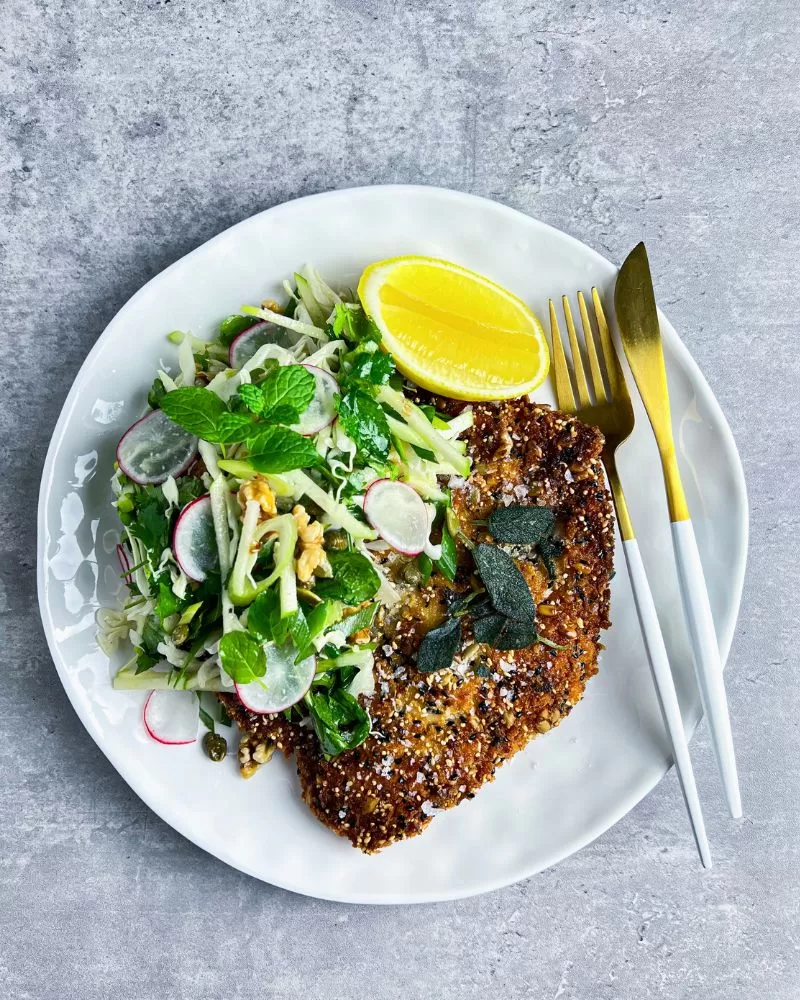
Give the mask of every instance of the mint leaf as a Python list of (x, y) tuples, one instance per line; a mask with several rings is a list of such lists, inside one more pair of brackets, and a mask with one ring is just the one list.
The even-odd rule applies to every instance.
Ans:
[(450, 666), (455, 656), (460, 650), (462, 642), (462, 627), (460, 618), (450, 618), (441, 625), (428, 631), (421, 641), (417, 655), (417, 668), (424, 673), (431, 673)]
[(245, 441), (253, 426), (252, 419), (248, 413), (231, 413), (225, 403), (214, 393), (204, 387), (181, 387), (165, 395), (161, 402), (161, 408), (168, 417), (184, 429), (207, 441), (215, 443), (229, 443)]
[(375, 568), (369, 559), (360, 553), (351, 551), (329, 553), (328, 557), (333, 573), (333, 578), (321, 578), (316, 581), (315, 589), (317, 594), (323, 597), (342, 601), (351, 605), (356, 605), (374, 596), (380, 586), (380, 578)]
[(185, 430), (207, 441), (216, 442), (218, 422), (223, 414), (228, 412), (225, 403), (211, 391), (201, 387), (182, 387), (167, 393), (161, 401), (161, 409), (171, 419)]
[(263, 400), (260, 412), (265, 420), (280, 423), (295, 423), (307, 408), (314, 396), (316, 384), (314, 377), (310, 371), (301, 365), (280, 366), (269, 375), (260, 386)]
[(340, 398), (337, 405), (340, 424), (345, 432), (365, 456), (382, 461), (387, 460), (390, 442), (390, 432), (385, 414), (380, 406), (370, 395), (358, 388), (353, 388)]
[(238, 395), (248, 410), (255, 414), (259, 414), (263, 411), (264, 399), (263, 393), (260, 387), (251, 383), (247, 383), (240, 386), (238, 390)]
[(244, 441), (253, 433), (254, 425), (252, 418), (247, 413), (237, 413), (223, 412), (219, 418), (216, 428), (216, 434), (214, 440), (218, 443), (236, 443)]
[(260, 472), (275, 474), (295, 469), (316, 466), (319, 461), (319, 455), (310, 439), (306, 438), (284, 426), (269, 425), (256, 430), (248, 439), (249, 463)]
[(223, 668), (236, 683), (245, 684), (265, 674), (266, 670), (266, 657), (261, 643), (247, 632), (237, 631), (226, 633), (220, 641), (219, 652), (220, 662)]
[(536, 610), (530, 589), (524, 577), (511, 556), (496, 546), (481, 542), (473, 552), (476, 566), (494, 607), (500, 613), (521, 622), (534, 621)]

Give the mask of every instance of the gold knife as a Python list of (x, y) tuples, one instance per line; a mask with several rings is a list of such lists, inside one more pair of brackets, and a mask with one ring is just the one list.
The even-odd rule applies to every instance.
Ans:
[(647, 253), (643, 243), (639, 243), (629, 255), (619, 271), (615, 292), (615, 307), (623, 347), (655, 435), (661, 459), (672, 527), (672, 537), (684, 610), (694, 655), (695, 671), (730, 813), (737, 818), (742, 815), (741, 799), (720, 655), (705, 579), (682, 483), (673, 438), (667, 382), (659, 322)]

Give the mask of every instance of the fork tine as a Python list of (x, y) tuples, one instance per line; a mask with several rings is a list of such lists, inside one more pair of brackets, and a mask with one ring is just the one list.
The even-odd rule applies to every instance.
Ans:
[(591, 406), (591, 401), (574, 323), (568, 298), (565, 294), (562, 301), (567, 325), (579, 402), (582, 408), (587, 408)]
[(583, 293), (579, 291), (577, 295), (580, 313), (581, 317), (591, 376), (597, 404), (606, 402), (607, 396), (597, 353), (596, 343)]
[(624, 376), (606, 319), (601, 300), (597, 288), (592, 287), (592, 296), (604, 359), (608, 376), (611, 400), (625, 400), (630, 398)]
[(555, 307), (553, 301), (549, 300), (550, 321), (553, 358), (553, 370), (558, 408), (567, 413), (576, 413), (576, 408), (575, 400), (572, 388), (560, 330), (558, 324)]

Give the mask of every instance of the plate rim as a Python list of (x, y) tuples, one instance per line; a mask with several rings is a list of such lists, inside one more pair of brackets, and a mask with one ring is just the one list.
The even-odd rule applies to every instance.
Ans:
[[(648, 775), (631, 787), (618, 803), (618, 808), (588, 827), (583, 835), (570, 840), (565, 848), (508, 879), (490, 880), (487, 884), (449, 891), (417, 892), (411, 898), (388, 895), (380, 898), (360, 894), (316, 893), (289, 880), (269, 879), (227, 852), (209, 844), (206, 837), (182, 821), (169, 819), (154, 805), (139, 779), (128, 772), (123, 759), (117, 760), (103, 744), (102, 736), (68, 684), (65, 665), (56, 639), (47, 604), (46, 555), (46, 504), (54, 476), (54, 467), (67, 424), (78, 397), (80, 383), (121, 316), (165, 276), (235, 230), (264, 217), (277, 215), (301, 202), (338, 200), (384, 191), (400, 197), (425, 195), (488, 207), (550, 231), (596, 258), (603, 266), (617, 270), (617, 266), (588, 244), (548, 223), (494, 199), (440, 186), (417, 184), (377, 184), (326, 190), (281, 202), (234, 223), (162, 269), (127, 299), (105, 326), (76, 373), (53, 428), (42, 470), (37, 507), (37, 594), (40, 617), (51, 657), (68, 700), (89, 735), (121, 778), (164, 823), (211, 856), (265, 884), (313, 898), (342, 903), (378, 905), (409, 905), (451, 901), (496, 891), (528, 879), (580, 851), (618, 823), (656, 787), (673, 765), (669, 764), (652, 780)], [(749, 545), (749, 503), (743, 466), (732, 430), (719, 403), (697, 362), (660, 309), (659, 318), (667, 323), (661, 334), (700, 391), (704, 404), (717, 416), (717, 428), (733, 475), (736, 504), (743, 514), (739, 525), (741, 553), (731, 571), (733, 599), (731, 613), (718, 636), (723, 667), (726, 665), (740, 611)], [(703, 713), (698, 708), (688, 720), (687, 731), (691, 740)]]

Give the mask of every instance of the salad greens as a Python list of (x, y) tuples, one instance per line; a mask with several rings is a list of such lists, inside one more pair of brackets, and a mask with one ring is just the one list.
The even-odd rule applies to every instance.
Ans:
[[(332, 290), (310, 266), (294, 276), (285, 305), (248, 306), (222, 320), (214, 340), (201, 340), (176, 330), (167, 337), (179, 349), (174, 372), (157, 371), (147, 396), (150, 413), (120, 440), (111, 485), (123, 532), (118, 552), (128, 596), (120, 609), (104, 609), (98, 616), (98, 640), (108, 654), (129, 640), (134, 653), (113, 679), (118, 689), (237, 693), (251, 711), (288, 711), (295, 720), (306, 717), (325, 755), (332, 756), (360, 745), (370, 733), (370, 716), (359, 696), (373, 691), (370, 631), (381, 609), (400, 598), (396, 577), (386, 571), (392, 559), (415, 566), (425, 580), (436, 569), (452, 581), (457, 571), (454, 536), (443, 520), (450, 499), (439, 479), (469, 475), (470, 463), (459, 437), (473, 424), (470, 407), (452, 419), (411, 401), (415, 390), (401, 379), (376, 327), (358, 302)], [(428, 529), (423, 538), (418, 525), (369, 523), (364, 514), (365, 494), (376, 480), (399, 481), (413, 487), (428, 507)], [(447, 627), (445, 653), (460, 636), (460, 617)], [(201, 720), (211, 732), (214, 716), (198, 702)], [(263, 692), (280, 689), (280, 710)], [(381, 539), (382, 531), (399, 541), (395, 552)], [(443, 532), (441, 545), (430, 542), (432, 526)], [(445, 662), (443, 651), (428, 662)]]

